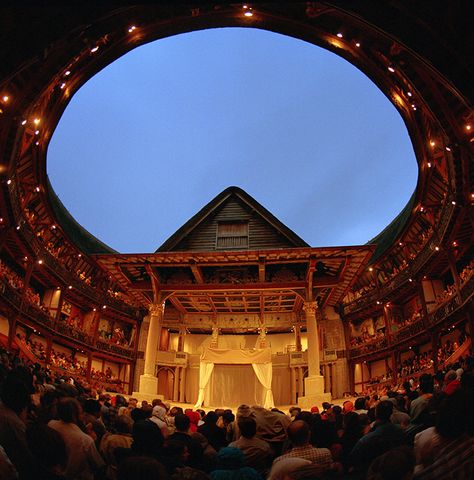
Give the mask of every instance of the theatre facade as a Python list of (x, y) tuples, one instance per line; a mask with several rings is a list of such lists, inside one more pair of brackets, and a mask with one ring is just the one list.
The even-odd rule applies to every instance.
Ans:
[[(470, 90), (472, 83), (468, 46), (461, 41), (467, 16), (460, 6), (447, 16), (417, 4), (405, 10), (393, 3), (375, 12), (362, 2), (299, 2), (253, 6), (217, 3), (211, 6), (82, 7), (71, 14), (65, 6), (26, 9), (2, 8), (3, 44), (0, 83), (0, 187), (0, 342), (32, 361), (49, 365), (53, 371), (103, 389), (197, 405), (234, 406), (241, 402), (274, 405), (300, 404), (304, 406), (393, 383), (437, 370), (472, 351), (474, 274), (473, 253), (473, 117)], [(121, 55), (146, 42), (177, 33), (220, 26), (252, 26), (302, 38), (344, 57), (367, 74), (392, 102), (404, 120), (413, 143), (419, 169), (418, 185), (411, 199), (393, 222), (364, 246), (311, 247), (244, 191), (231, 186), (207, 204), (153, 254), (118, 254), (88, 233), (72, 218), (53, 191), (45, 173), (48, 141), (71, 96), (95, 73)]]

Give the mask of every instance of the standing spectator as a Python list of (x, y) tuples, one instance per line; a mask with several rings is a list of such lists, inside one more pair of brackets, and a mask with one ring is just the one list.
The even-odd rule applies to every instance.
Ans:
[(59, 420), (51, 420), (48, 425), (49, 426), (60, 433), (66, 445), (68, 456), (68, 460), (65, 473), (67, 479), (76, 480), (93, 480), (94, 474), (106, 466), (96, 447), (93, 439), (81, 430), (78, 425), (82, 412), (79, 402), (73, 398), (68, 397), (61, 400), (58, 405), (58, 414)]

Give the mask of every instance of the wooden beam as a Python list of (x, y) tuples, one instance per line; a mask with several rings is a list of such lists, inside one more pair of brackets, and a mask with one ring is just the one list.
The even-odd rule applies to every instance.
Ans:
[(204, 284), (204, 278), (202, 274), (201, 268), (197, 265), (192, 264), (190, 267), (195, 279), (198, 284)]

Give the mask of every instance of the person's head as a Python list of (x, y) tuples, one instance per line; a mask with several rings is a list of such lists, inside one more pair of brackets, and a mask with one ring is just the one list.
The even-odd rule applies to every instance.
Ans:
[(225, 447), (220, 449), (217, 455), (217, 462), (220, 469), (227, 470), (235, 470), (239, 469), (244, 466), (245, 462), (245, 458), (243, 453), (240, 449), (231, 447)]
[(343, 414), (347, 414), (349, 412), (354, 410), (354, 405), (352, 401), (351, 401), (348, 400), (343, 403)]
[(84, 402), (84, 406), (83, 406), (85, 414), (86, 413), (95, 416), (97, 419), (100, 415), (102, 406), (101, 405), (99, 401), (91, 398), (89, 398)]
[(8, 408), (12, 410), (18, 415), (26, 409), (30, 402), (30, 393), (24, 381), (18, 377), (12, 372), (6, 378), (1, 387), (1, 392), (0, 397), (4, 405)]
[(133, 456), (125, 459), (119, 464), (117, 474), (117, 480), (167, 480), (168, 476), (163, 465), (154, 458), (146, 456)]
[(310, 426), (313, 420), (313, 415), (308, 411), (301, 411), (293, 418), (296, 420), (300, 420), (305, 421)]
[(130, 416), (126, 415), (120, 415), (116, 418), (115, 423), (115, 428), (118, 434), (131, 434), (132, 432), (133, 422)]
[(66, 397), (61, 399), (58, 403), (57, 410), (58, 418), (66, 423), (72, 423), (77, 424), (81, 418), (82, 414), (82, 409), (80, 403), (75, 399), (70, 397)]
[(234, 421), (235, 420), (235, 416), (231, 410), (227, 410), (222, 414), (222, 418), (225, 424), (228, 424)]
[(296, 420), (288, 427), (287, 431), (288, 437), (294, 446), (301, 446), (305, 445), (309, 442), (310, 434), (310, 429), (307, 423), (301, 420)]
[(472, 406), (474, 402), (474, 393), (465, 389), (458, 389), (450, 395), (444, 396), (438, 409), (436, 420), (436, 430), (443, 438), (454, 439), (459, 437), (463, 434), (468, 433), (471, 437), (474, 433), (474, 412), (472, 412)]
[(289, 412), (291, 417), (295, 417), (301, 412), (301, 408), (300, 407), (292, 406), (294, 407), (290, 407)]
[(188, 432), (188, 431), (190, 427), (190, 419), (187, 415), (183, 414), (177, 414), (175, 417), (175, 427), (177, 431), (182, 432)]
[(344, 433), (347, 434), (355, 434), (357, 435), (361, 433), (361, 425), (359, 419), (359, 414), (358, 414), (354, 412), (349, 412), (344, 416), (343, 423)]
[(323, 402), (322, 405), (322, 407), (324, 411), (328, 410), (331, 406), (332, 405), (328, 402)]
[(213, 411), (209, 411), (206, 416), (204, 422), (207, 424), (216, 424), (218, 417), (217, 413)]
[(252, 438), (256, 435), (257, 425), (255, 419), (251, 417), (243, 417), (239, 419), (238, 424), (239, 429), (241, 434), (244, 438)]
[(388, 400), (382, 400), (384, 401), (380, 401), (376, 407), (375, 412), (375, 416), (376, 420), (383, 422), (389, 422), (391, 416), (393, 412), (393, 403)]
[(428, 374), (422, 374), (419, 379), (419, 390), (424, 394), (426, 394), (433, 393), (434, 387), (434, 383), (432, 375)]
[(412, 474), (415, 466), (415, 457), (412, 448), (405, 446), (394, 448), (379, 456), (373, 461), (369, 468), (367, 475), (367, 480), (408, 480), (412, 478)]
[(356, 410), (365, 410), (366, 408), (366, 402), (365, 397), (360, 397), (356, 399), (354, 406)]
[(134, 423), (132, 430), (133, 441), (132, 446), (132, 450), (140, 454), (155, 454), (159, 452), (164, 442), (164, 437), (159, 427), (153, 422), (149, 420), (142, 420)]
[(147, 412), (140, 408), (134, 408), (130, 413), (130, 415), (133, 421), (136, 422), (142, 420), (146, 420), (144, 419), (148, 418)]

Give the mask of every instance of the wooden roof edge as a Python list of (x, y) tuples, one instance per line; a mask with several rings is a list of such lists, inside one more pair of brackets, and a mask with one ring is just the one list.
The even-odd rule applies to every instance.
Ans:
[(254, 210), (258, 212), (261, 216), (296, 246), (305, 247), (310, 247), (305, 241), (289, 228), (285, 225), (267, 209), (241, 188), (236, 186), (229, 186), (215, 197), (193, 216), (172, 235), (156, 250), (156, 253), (167, 251), (174, 247), (187, 235), (208, 217), (226, 200), (233, 195), (237, 196), (246, 203)]
[(307, 246), (299, 247), (278, 248), (249, 250), (214, 250), (210, 251), (206, 250), (178, 251), (159, 251), (148, 253), (97, 253), (89, 255), (93, 258), (106, 261), (111, 259), (124, 260), (137, 258), (137, 263), (147, 263), (139, 259), (139, 257), (156, 258), (156, 259), (177, 256), (184, 256), (189, 257), (202, 256), (209, 257), (223, 255), (229, 256), (244, 255), (261, 257), (267, 255), (287, 253), (299, 253), (308, 255), (312, 255), (320, 253), (324, 251), (332, 252), (343, 251), (365, 251), (369, 254), (375, 250), (377, 246), (376, 244), (366, 244), (362, 245), (346, 245), (336, 246), (314, 247)]

